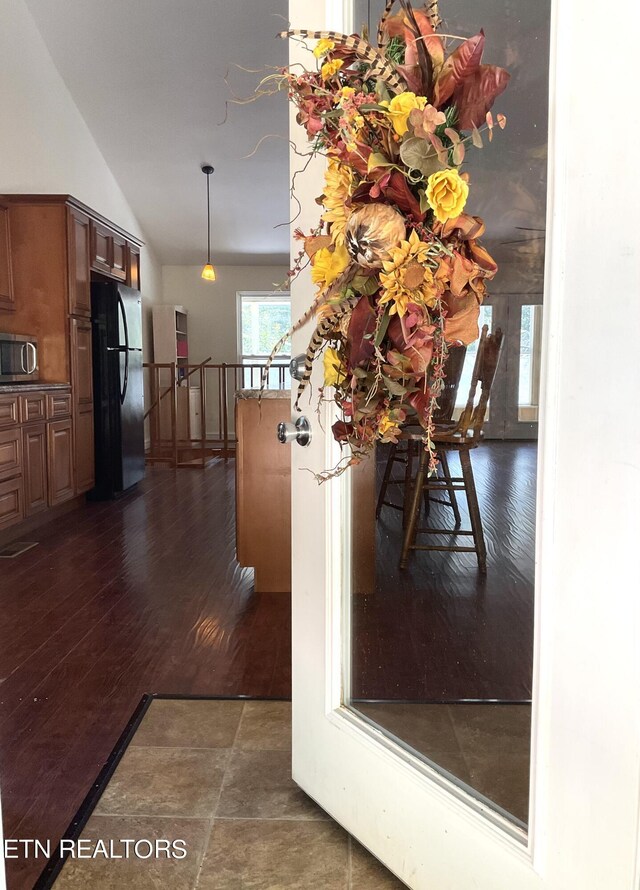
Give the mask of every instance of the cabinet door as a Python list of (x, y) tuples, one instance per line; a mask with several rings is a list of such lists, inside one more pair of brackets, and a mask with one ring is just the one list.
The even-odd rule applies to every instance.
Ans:
[(25, 514), (29, 516), (46, 509), (48, 504), (47, 467), (47, 444), (46, 423), (31, 424), (23, 428), (23, 466)]
[(21, 521), (24, 517), (23, 492), (23, 481), (21, 477), (17, 477), (6, 482), (0, 484), (0, 530), (7, 528)]
[(13, 290), (13, 276), (11, 272), (11, 240), (9, 236), (9, 210), (5, 207), (0, 207), (0, 309), (8, 309), (11, 313), (15, 308), (15, 300)]
[(47, 431), (48, 479), (49, 506), (54, 506), (70, 499), (74, 496), (73, 441), (72, 423), (71, 418), (64, 420), (49, 422)]
[(71, 352), (74, 405), (91, 405), (93, 400), (92, 338), (92, 332), (91, 321), (73, 318), (71, 322)]
[(125, 282), (127, 278), (127, 243), (125, 238), (115, 234), (112, 237), (112, 257), (111, 276)]
[(69, 310), (71, 314), (80, 315), (90, 315), (91, 310), (90, 295), (90, 222), (88, 217), (81, 212), (74, 209), (69, 211), (68, 224), (69, 252)]
[(126, 284), (132, 288), (140, 291), (140, 249), (136, 246), (130, 243), (128, 245), (128, 264), (127, 277)]
[(93, 405), (79, 407), (75, 412), (74, 421), (75, 468), (75, 491), (77, 495), (93, 489), (95, 482), (94, 431), (94, 422)]
[(0, 310), (6, 310), (13, 311), (15, 308), (11, 260), (11, 254), (9, 220), (9, 210), (5, 207), (0, 205)]
[(112, 268), (112, 257), (113, 249), (112, 232), (106, 227), (97, 222), (91, 221), (91, 268), (105, 273), (111, 276)]

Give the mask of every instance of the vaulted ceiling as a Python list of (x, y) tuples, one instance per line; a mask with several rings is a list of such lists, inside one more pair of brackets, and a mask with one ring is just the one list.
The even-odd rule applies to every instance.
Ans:
[[(163, 264), (196, 264), (202, 261), (206, 235), (205, 178), (199, 166), (212, 163), (213, 251), (215, 262), (251, 264), (287, 262), (289, 197), (287, 100), (284, 92), (242, 105), (229, 100), (251, 95), (262, 75), (287, 64), (287, 45), (275, 35), (286, 23), (288, 0), (29, 0), (25, 0), (60, 72), (157, 255)], [(549, 23), (549, 0), (440, 0), (444, 32), (469, 35), (484, 27), (487, 37), (485, 61), (506, 66), (512, 73), (511, 84), (494, 109), (508, 115), (507, 131), (498, 134), (491, 145), (469, 158), (472, 189), (468, 210), (487, 219), (487, 243), (500, 261), (524, 260), (541, 276), (545, 212)], [(355, 0), (359, 25), (368, 12), (376, 19), (384, 0)], [(253, 157), (246, 158), (267, 135)]]
[(200, 264), (206, 245), (206, 181), (200, 165), (210, 163), (216, 168), (211, 180), (214, 254), (217, 263), (255, 263), (288, 262), (288, 229), (274, 227), (288, 220), (288, 144), (281, 138), (266, 139), (252, 158), (244, 159), (264, 135), (286, 136), (289, 121), (285, 93), (245, 105), (230, 104), (225, 124), (225, 103), (235, 95), (243, 97), (251, 94), (262, 75), (248, 73), (235, 66), (263, 71), (287, 64), (287, 45), (275, 36), (286, 24), (287, 0), (66, 0), (27, 0), (28, 6), (60, 72), (160, 261), (165, 264)]

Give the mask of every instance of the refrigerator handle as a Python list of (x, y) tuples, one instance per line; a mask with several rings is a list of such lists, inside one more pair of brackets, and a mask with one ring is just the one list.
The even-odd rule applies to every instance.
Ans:
[(129, 337), (126, 313), (123, 301), (119, 292), (118, 294), (118, 303), (119, 309), (122, 319), (123, 328), (125, 341), (124, 345), (125, 349), (125, 359), (124, 378), (120, 395), (120, 400), (121, 404), (124, 404), (127, 392), (129, 372)]

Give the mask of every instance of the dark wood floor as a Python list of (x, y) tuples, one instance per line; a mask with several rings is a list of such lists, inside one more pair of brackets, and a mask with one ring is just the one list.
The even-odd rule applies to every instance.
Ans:
[[(251, 572), (235, 562), (234, 462), (202, 471), (154, 469), (136, 493), (109, 504), (91, 504), (31, 536), (39, 545), (16, 560), (0, 562), (0, 771), (5, 837), (58, 840), (72, 818), (144, 693), (275, 696), (290, 696), (290, 596), (253, 593)], [(377, 594), (357, 599), (355, 616), (355, 692), (365, 698), (437, 700), (464, 698), (526, 698), (530, 697), (533, 569), (532, 548), (535, 487), (535, 447), (498, 443), (481, 449), (473, 456), (488, 536), (489, 570), (486, 582), (479, 579), (472, 557), (419, 553), (404, 575), (397, 570), (397, 516), (386, 511), (379, 526), (380, 573)], [(9, 890), (30, 890), (43, 863), (9, 860)]]
[[(5, 837), (57, 840), (68, 825), (144, 693), (290, 695), (290, 597), (284, 594), (253, 594), (252, 571), (238, 567), (234, 557), (234, 471), (232, 462), (204, 471), (152, 470), (138, 492), (115, 503), (90, 505), (32, 536), (40, 545), (14, 561), (0, 561), (0, 777)], [(8, 860), (10, 890), (30, 890), (43, 862)]]
[[(487, 546), (487, 576), (479, 575), (475, 554), (414, 551), (404, 572), (397, 567), (402, 541), (401, 513), (384, 507), (378, 525), (375, 594), (353, 598), (353, 693), (356, 698), (427, 702), (456, 701), (469, 699), (519, 701), (531, 699), (533, 647), (535, 498), (536, 490), (536, 444), (528, 442), (488, 442), (472, 452), (472, 459)], [(436, 527), (453, 527), (451, 509), (434, 505), (428, 523)], [(452, 474), (460, 473), (457, 457), (450, 457)], [(470, 528), (466, 509), (462, 509), (463, 527)], [(399, 500), (402, 489), (397, 487), (392, 499)], [(384, 454), (380, 454), (379, 471), (384, 469)], [(460, 498), (460, 507), (465, 508), (464, 496)], [(402, 475), (399, 464), (395, 476)]]

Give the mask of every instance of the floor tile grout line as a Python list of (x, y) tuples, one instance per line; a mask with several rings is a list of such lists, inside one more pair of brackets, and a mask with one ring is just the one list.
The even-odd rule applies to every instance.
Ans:
[(192, 890), (197, 890), (204, 862), (208, 852), (214, 829), (221, 797), (229, 767), (229, 763), (233, 754), (244, 717), (247, 703), (246, 700), (243, 704), (233, 740), (226, 763), (215, 805), (212, 810), (211, 816), (209, 822), (209, 828), (196, 874), (195, 879), (192, 885)]
[(137, 818), (182, 820), (208, 822), (218, 821), (235, 822), (294, 822), (317, 823), (322, 824), (335, 821), (328, 814), (323, 817), (307, 817), (303, 815), (262, 817), (252, 816), (216, 816), (212, 818), (206, 815), (198, 816), (188, 816), (183, 814), (167, 813), (162, 814), (142, 812), (138, 813), (108, 812), (93, 812), (92, 816), (100, 817), (138, 819)]

